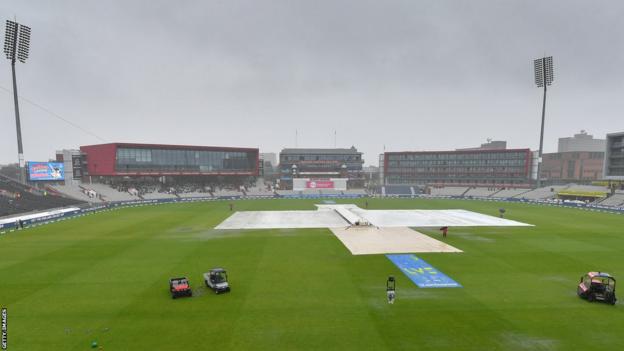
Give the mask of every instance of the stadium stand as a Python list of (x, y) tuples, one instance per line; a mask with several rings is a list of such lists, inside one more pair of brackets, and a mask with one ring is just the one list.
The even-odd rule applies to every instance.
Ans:
[(131, 201), (139, 199), (160, 199), (206, 197), (228, 196), (265, 195), (273, 195), (275, 194), (269, 187), (252, 185), (216, 184), (208, 184), (192, 182), (165, 184), (156, 182), (136, 181), (126, 181), (122, 182), (112, 183), (107, 184), (101, 183), (69, 185), (55, 185), (54, 189), (75, 198), (91, 202), (108, 201)]
[(157, 192), (149, 192), (151, 193), (146, 193), (141, 195), (143, 199), (161, 199), (176, 198), (180, 197), (175, 194), (171, 193)]
[(414, 191), (412, 186), (407, 185), (385, 185), (385, 194), (388, 195), (414, 195)]
[(506, 189), (502, 189), (497, 192), (490, 195), (490, 197), (495, 198), (506, 198), (515, 197), (528, 192), (532, 190), (530, 189), (512, 189), (504, 188)]
[(128, 201), (140, 199), (138, 195), (132, 195), (128, 190), (124, 191), (113, 188), (105, 184), (95, 183), (82, 185), (84, 187), (93, 190), (107, 201)]
[(89, 196), (88, 189), (77, 185), (53, 185), (49, 186), (56, 191), (74, 199), (87, 202), (96, 203), (106, 201), (100, 197), (96, 196)]
[(259, 178), (256, 182), (256, 183), (251, 185), (246, 188), (246, 191), (247, 195), (252, 196), (267, 196), (274, 195), (274, 190), (272, 186), (270, 185), (266, 185), (263, 178)]
[(561, 186), (550, 186), (534, 189), (530, 191), (514, 196), (515, 198), (519, 198), (531, 200), (541, 200), (550, 199), (554, 198), (557, 194), (557, 192), (563, 190), (568, 189), (569, 185), (565, 185)]
[(244, 195), (241, 191), (237, 190), (227, 189), (222, 189), (214, 191), (214, 195), (217, 196), (239, 196)]
[(431, 192), (430, 195), (441, 196), (461, 196), (469, 190), (469, 188), (467, 187), (432, 187), (430, 188)]
[(469, 196), (482, 197), (489, 197), (494, 194), (500, 191), (500, 189), (498, 188), (491, 188), (471, 187), (465, 194), (464, 192), (464, 196), (469, 197)]
[(617, 190), (612, 196), (608, 197), (600, 202), (599, 204), (604, 206), (623, 207), (624, 207), (624, 191), (620, 190)]
[(82, 204), (84, 202), (60, 196), (48, 191), (41, 191), (4, 177), (0, 177), (0, 217), (34, 211)]
[(569, 184), (567, 188), (562, 190), (557, 190), (557, 198), (567, 200), (573, 200), (582, 201), (586, 203), (596, 203), (600, 202), (608, 196), (609, 190), (606, 186), (586, 185)]
[(301, 191), (285, 190), (276, 190), (277, 194), (281, 196), (286, 196), (301, 195)]

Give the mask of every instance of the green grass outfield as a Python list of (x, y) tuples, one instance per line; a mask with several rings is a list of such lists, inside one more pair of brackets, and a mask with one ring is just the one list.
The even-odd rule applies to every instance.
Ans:
[[(603, 270), (624, 280), (624, 216), (571, 209), (519, 204), (454, 200), (368, 200), (371, 208), (467, 209), (496, 216), (500, 206), (507, 208), (506, 218), (532, 223), (537, 227), (451, 229), (445, 241), (465, 252), (458, 254), (418, 254), (464, 287), (453, 289), (419, 289), (383, 255), (354, 256), (326, 229), (292, 230), (257, 230), (218, 232), (212, 228), (230, 215), (227, 202), (177, 204), (121, 209), (0, 235), (0, 305), (8, 308), (8, 350), (89, 350), (93, 339), (105, 350), (496, 350), (624, 350), (624, 304), (619, 300), (616, 306), (585, 302), (576, 296), (577, 279), (588, 270)], [(252, 200), (235, 202), (235, 210), (268, 210), (313, 209), (318, 200)], [(215, 266), (227, 267), (233, 292), (218, 296), (203, 288), (202, 273)], [(189, 277), (197, 297), (172, 300), (168, 291), (168, 278), (182, 275)], [(397, 301), (389, 306), (385, 298), (385, 281), (389, 274), (397, 276)], [(439, 231), (422, 230), (440, 240)], [(364, 199), (341, 201), (363, 205)], [(624, 301), (624, 284), (619, 294)]]

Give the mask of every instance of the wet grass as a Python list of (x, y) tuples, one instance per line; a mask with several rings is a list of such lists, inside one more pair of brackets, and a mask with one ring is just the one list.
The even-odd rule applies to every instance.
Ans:
[[(353, 256), (327, 229), (216, 231), (212, 228), (230, 215), (227, 202), (180, 204), (120, 209), (0, 236), (0, 305), (8, 308), (9, 350), (88, 350), (94, 340), (105, 350), (201, 350), (212, 349), (249, 350), (571, 350), (623, 349), (624, 344), (619, 331), (624, 330), (624, 305), (589, 304), (574, 295), (579, 275), (592, 270), (608, 271), (618, 277), (624, 276), (624, 215), (531, 205), (455, 200), (368, 200), (370, 209), (466, 209), (497, 216), (499, 207), (507, 208), (506, 218), (537, 225), (533, 227), (503, 228), (452, 228), (444, 241), (464, 251), (460, 254), (420, 254), (431, 264), (464, 286), (459, 289), (419, 289), (382, 255)], [(235, 210), (273, 210), (314, 209), (314, 200), (259, 200), (235, 202)], [(201, 274), (216, 265), (228, 268), (232, 293), (217, 296), (204, 288)], [(196, 294), (194, 298), (171, 300), (167, 287), (169, 277), (187, 275)], [(397, 300), (393, 306), (385, 302), (385, 280), (389, 274), (397, 276)], [(426, 234), (442, 239), (436, 230), (419, 229)], [(364, 200), (343, 201), (364, 207)]]

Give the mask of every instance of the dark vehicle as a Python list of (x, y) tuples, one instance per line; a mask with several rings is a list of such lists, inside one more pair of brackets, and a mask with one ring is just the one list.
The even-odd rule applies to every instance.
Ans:
[(214, 268), (208, 272), (203, 274), (205, 283), (207, 287), (212, 289), (217, 294), (224, 292), (229, 292), (230, 290), (226, 270), (222, 268)]
[(178, 278), (171, 278), (169, 284), (171, 294), (173, 299), (180, 297), (192, 297), (192, 291), (188, 279), (185, 277)]
[(590, 272), (581, 277), (577, 290), (579, 297), (583, 298), (590, 302), (597, 301), (602, 301), (614, 305), (617, 299), (615, 293), (616, 280), (612, 276), (607, 273), (597, 272)]

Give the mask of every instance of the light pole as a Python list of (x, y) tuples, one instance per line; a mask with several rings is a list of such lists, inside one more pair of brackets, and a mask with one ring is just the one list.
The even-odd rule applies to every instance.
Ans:
[(534, 60), (535, 82), (538, 87), (543, 87), (543, 97), (542, 116), (541, 123), (540, 140), (538, 156), (537, 179), (537, 188), (541, 187), (541, 172), (543, 149), (544, 126), (545, 122), (545, 114), (547, 90), (547, 86), (551, 85), (554, 79), (553, 68), (553, 60), (551, 56)]
[(18, 165), (21, 181), (25, 181), (24, 172), (24, 159), (22, 142), (21, 129), (17, 88), (15, 66), (17, 59), (24, 64), (29, 54), (30, 35), (31, 29), (14, 21), (7, 20), (6, 24), (4, 50), (7, 59), (11, 60), (15, 112), (18, 152)]

